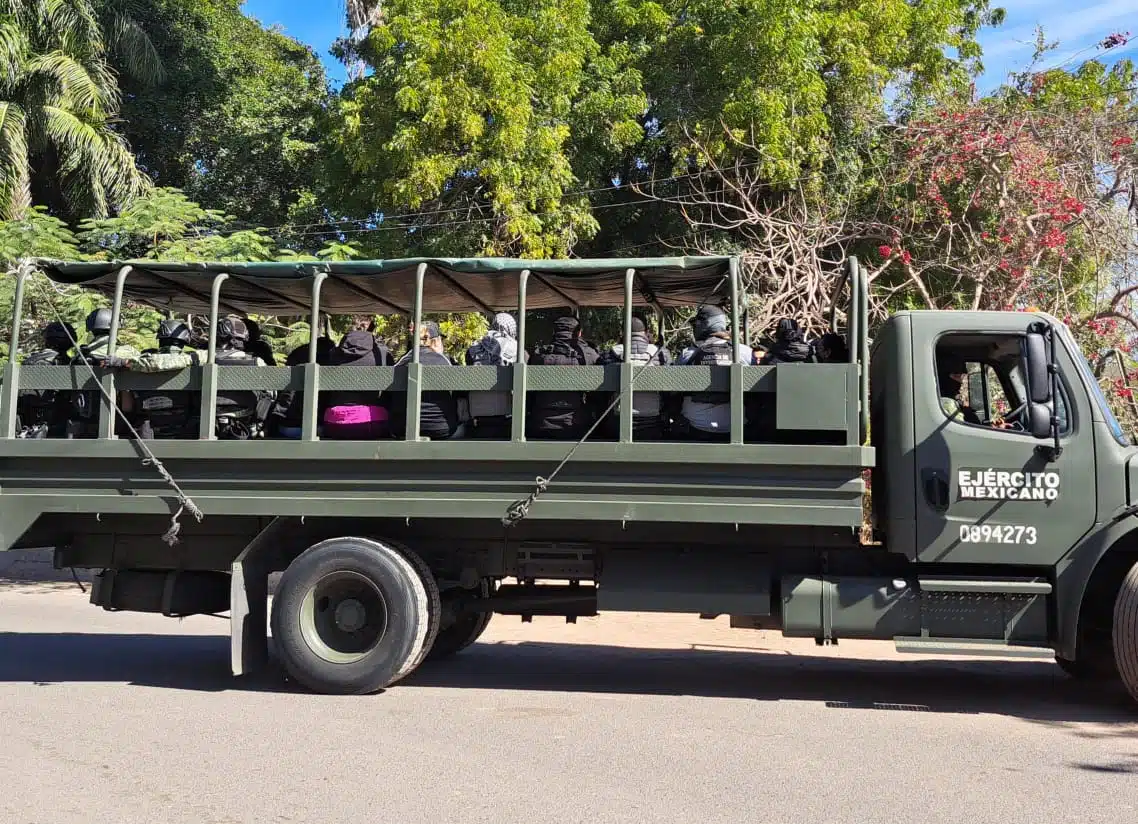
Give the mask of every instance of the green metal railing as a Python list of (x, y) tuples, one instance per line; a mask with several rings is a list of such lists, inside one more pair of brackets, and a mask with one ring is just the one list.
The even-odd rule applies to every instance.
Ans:
[[(633, 364), (568, 368), (526, 365), (449, 367), (422, 364), (415, 344), (410, 364), (399, 367), (322, 366), (316, 363), (316, 335), (310, 343), (307, 363), (296, 367), (265, 367), (256, 370), (218, 367), (215, 363), (223, 287), (230, 275), (221, 273), (212, 280), (210, 295), (211, 317), (206, 364), (177, 373), (145, 374), (96, 370), (94, 378), (84, 366), (19, 366), (13, 358), (7, 365), (0, 393), (0, 438), (15, 438), (18, 389), (105, 390), (98, 439), (113, 440), (116, 392), (159, 388), (201, 392), (200, 440), (214, 440), (217, 390), (304, 391), (302, 441), (318, 441), (319, 392), (344, 391), (406, 392), (406, 440), (417, 442), (423, 391), (491, 391), (512, 393), (512, 442), (524, 442), (528, 394), (539, 390), (620, 393), (619, 443), (634, 442), (632, 392), (692, 393), (721, 392), (731, 396), (731, 444), (743, 445), (746, 394), (775, 393), (778, 429), (803, 428), (845, 432), (844, 446), (856, 446), (865, 443), (868, 417), (868, 287), (858, 262), (851, 257), (848, 264), (850, 294), (848, 317), (849, 363), (780, 367), (753, 366), (739, 362), (739, 346), (743, 338), (738, 261), (732, 258), (729, 267), (733, 348), (732, 365), (642, 369)], [(626, 353), (631, 351), (636, 269), (625, 272), (623, 341)], [(526, 346), (527, 286), (531, 272), (520, 271), (517, 286), (518, 352)], [(122, 297), (132, 269), (128, 265), (118, 273), (109, 345), (113, 353), (118, 337)], [(420, 264), (416, 272), (412, 341), (417, 344), (422, 326), (424, 282), (428, 265)], [(18, 351), (26, 273), (17, 274), (10, 352)], [(313, 330), (319, 328), (321, 289), (328, 275), (320, 272), (313, 280), (309, 308)], [(803, 415), (812, 426), (800, 426)]]

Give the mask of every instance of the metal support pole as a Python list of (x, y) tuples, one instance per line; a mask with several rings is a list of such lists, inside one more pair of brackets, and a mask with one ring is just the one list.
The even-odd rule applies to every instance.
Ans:
[(624, 331), (623, 341), (624, 351), (620, 371), (619, 439), (621, 443), (631, 443), (633, 439), (633, 408), (632, 389), (633, 365), (630, 361), (632, 345), (632, 326), (633, 288), (636, 272), (632, 267), (626, 270), (625, 280)]
[(730, 368), (730, 403), (731, 425), (730, 440), (732, 444), (742, 444), (744, 440), (744, 428), (745, 418), (744, 409), (743, 370), (744, 366), (740, 359), (740, 343), (739, 270), (738, 257), (730, 257), (729, 268), (731, 296), (732, 342), (732, 359)]
[(421, 262), (416, 268), (415, 291), (411, 347), (412, 359), (407, 368), (406, 431), (405, 436), (406, 440), (420, 440), (422, 381), (422, 367), (420, 355), (420, 339), (422, 324), (423, 300), (424, 284), (427, 264)]
[(19, 366), (17, 362), (20, 339), (20, 329), (22, 322), (22, 308), (28, 272), (22, 268), (17, 270), (8, 361), (4, 371), (3, 386), (0, 390), (0, 422), (2, 438), (14, 438), (16, 434), (17, 402), (19, 386)]
[(217, 331), (219, 320), (221, 286), (229, 277), (227, 273), (219, 273), (213, 280), (211, 287), (210, 322), (208, 334), (207, 362), (202, 368), (201, 409), (199, 436), (200, 440), (211, 440), (215, 439), (216, 413), (216, 399), (218, 384), (218, 367), (215, 362), (217, 345)]
[(522, 270), (519, 275), (518, 284), (517, 345), (517, 358), (513, 367), (512, 406), (512, 420), (511, 437), (513, 442), (520, 443), (525, 441), (527, 376), (526, 351), (526, 316), (527, 288), (530, 270)]
[(851, 261), (857, 274), (860, 308), (858, 321), (859, 329), (858, 347), (859, 351), (860, 403), (860, 444), (864, 444), (868, 435), (869, 423), (869, 342), (868, 338), (869, 310), (868, 281), (855, 256)]
[[(115, 376), (113, 370), (109, 370), (100, 378), (104, 391), (101, 401), (102, 405), (99, 422), (99, 437), (103, 439), (114, 439), (117, 414), (117, 395), (115, 385)], [(112, 310), (112, 315), (107, 347), (107, 356), (114, 356), (118, 346), (118, 335), (120, 327), (122, 302), (126, 279), (132, 270), (132, 266), (124, 266), (117, 272)]]
[(304, 393), (304, 403), (302, 421), (302, 441), (318, 441), (319, 377), (320, 368), (317, 362), (317, 331), (320, 323), (320, 304), (322, 285), (328, 276), (328, 272), (318, 272), (315, 276), (311, 287), (310, 341), (307, 364), (303, 367)]

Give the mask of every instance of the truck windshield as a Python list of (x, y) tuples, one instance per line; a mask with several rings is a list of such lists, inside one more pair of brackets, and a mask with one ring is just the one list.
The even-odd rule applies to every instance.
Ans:
[(1112, 434), (1118, 443), (1124, 446), (1129, 446), (1133, 444), (1114, 414), (1109, 403), (1091, 369), (1089, 363), (1072, 337), (1066, 327), (1060, 327), (1062, 336), (1067, 347), (1073, 354), (1073, 358), (1080, 373), (1085, 382), (1090, 388), (1093, 397), (1097, 403)]

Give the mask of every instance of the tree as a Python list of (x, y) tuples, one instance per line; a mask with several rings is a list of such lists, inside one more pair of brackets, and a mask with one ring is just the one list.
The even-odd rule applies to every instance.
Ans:
[[(147, 182), (137, 168), (124, 138), (111, 127), (120, 106), (115, 76), (107, 62), (106, 42), (95, 10), (88, 0), (59, 0), (50, 3), (31, 0), (0, 0), (0, 219), (22, 218), (34, 200), (73, 215), (102, 215), (144, 190)], [(113, 42), (128, 63), (140, 70), (153, 68), (144, 40), (128, 35), (125, 25), (117, 31)]]
[(593, 145), (607, 144), (611, 151), (627, 150), (643, 133), (638, 118), (647, 106), (635, 72), (618, 56), (601, 48), (590, 31), (591, 11), (587, 0), (398, 0), (385, 5), (383, 16), (361, 43), (341, 45), (341, 55), (366, 61), (374, 73), (347, 86), (338, 105), (339, 125), (331, 146), (342, 159), (337, 191), (346, 212), (369, 220), (377, 247), (433, 253), (482, 252), (536, 257), (560, 256), (597, 229), (574, 165), (574, 142), (589, 137)]
[[(160, 85), (144, 85), (124, 80), (123, 132), (136, 152), (140, 166), (162, 187), (183, 189), (189, 197), (208, 208), (221, 210), (250, 225), (277, 226), (293, 221), (308, 222), (321, 219), (323, 211), (314, 193), (320, 168), (318, 141), (329, 90), (321, 64), (311, 49), (241, 13), (241, 0), (133, 0), (132, 9), (139, 26), (151, 37), (162, 55), (167, 77)], [(104, 9), (125, 0), (97, 0)], [(117, 58), (113, 64), (122, 71), (128, 64)]]

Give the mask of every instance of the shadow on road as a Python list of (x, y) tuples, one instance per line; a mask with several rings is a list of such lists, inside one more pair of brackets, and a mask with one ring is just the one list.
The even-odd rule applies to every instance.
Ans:
[[(1089, 737), (1138, 736), (1138, 710), (1121, 690), (1100, 690), (1072, 681), (1050, 662), (894, 661), (840, 659), (823, 656), (699, 649), (669, 650), (526, 642), (515, 644), (479, 643), (451, 660), (426, 663), (403, 683), (418, 688), (560, 691), (611, 694), (676, 695), (757, 700), (798, 700), (818, 703), (836, 711), (848, 709), (969, 714), (990, 713), (1029, 720)], [(173, 689), (204, 691), (245, 690), (288, 691), (279, 671), (234, 680), (230, 674), (228, 638), (218, 635), (132, 635), (61, 633), (0, 633), (0, 683), (120, 682)], [(1133, 764), (1110, 766), (1113, 770), (1134, 772)], [(1086, 722), (1110, 725), (1087, 729)]]

